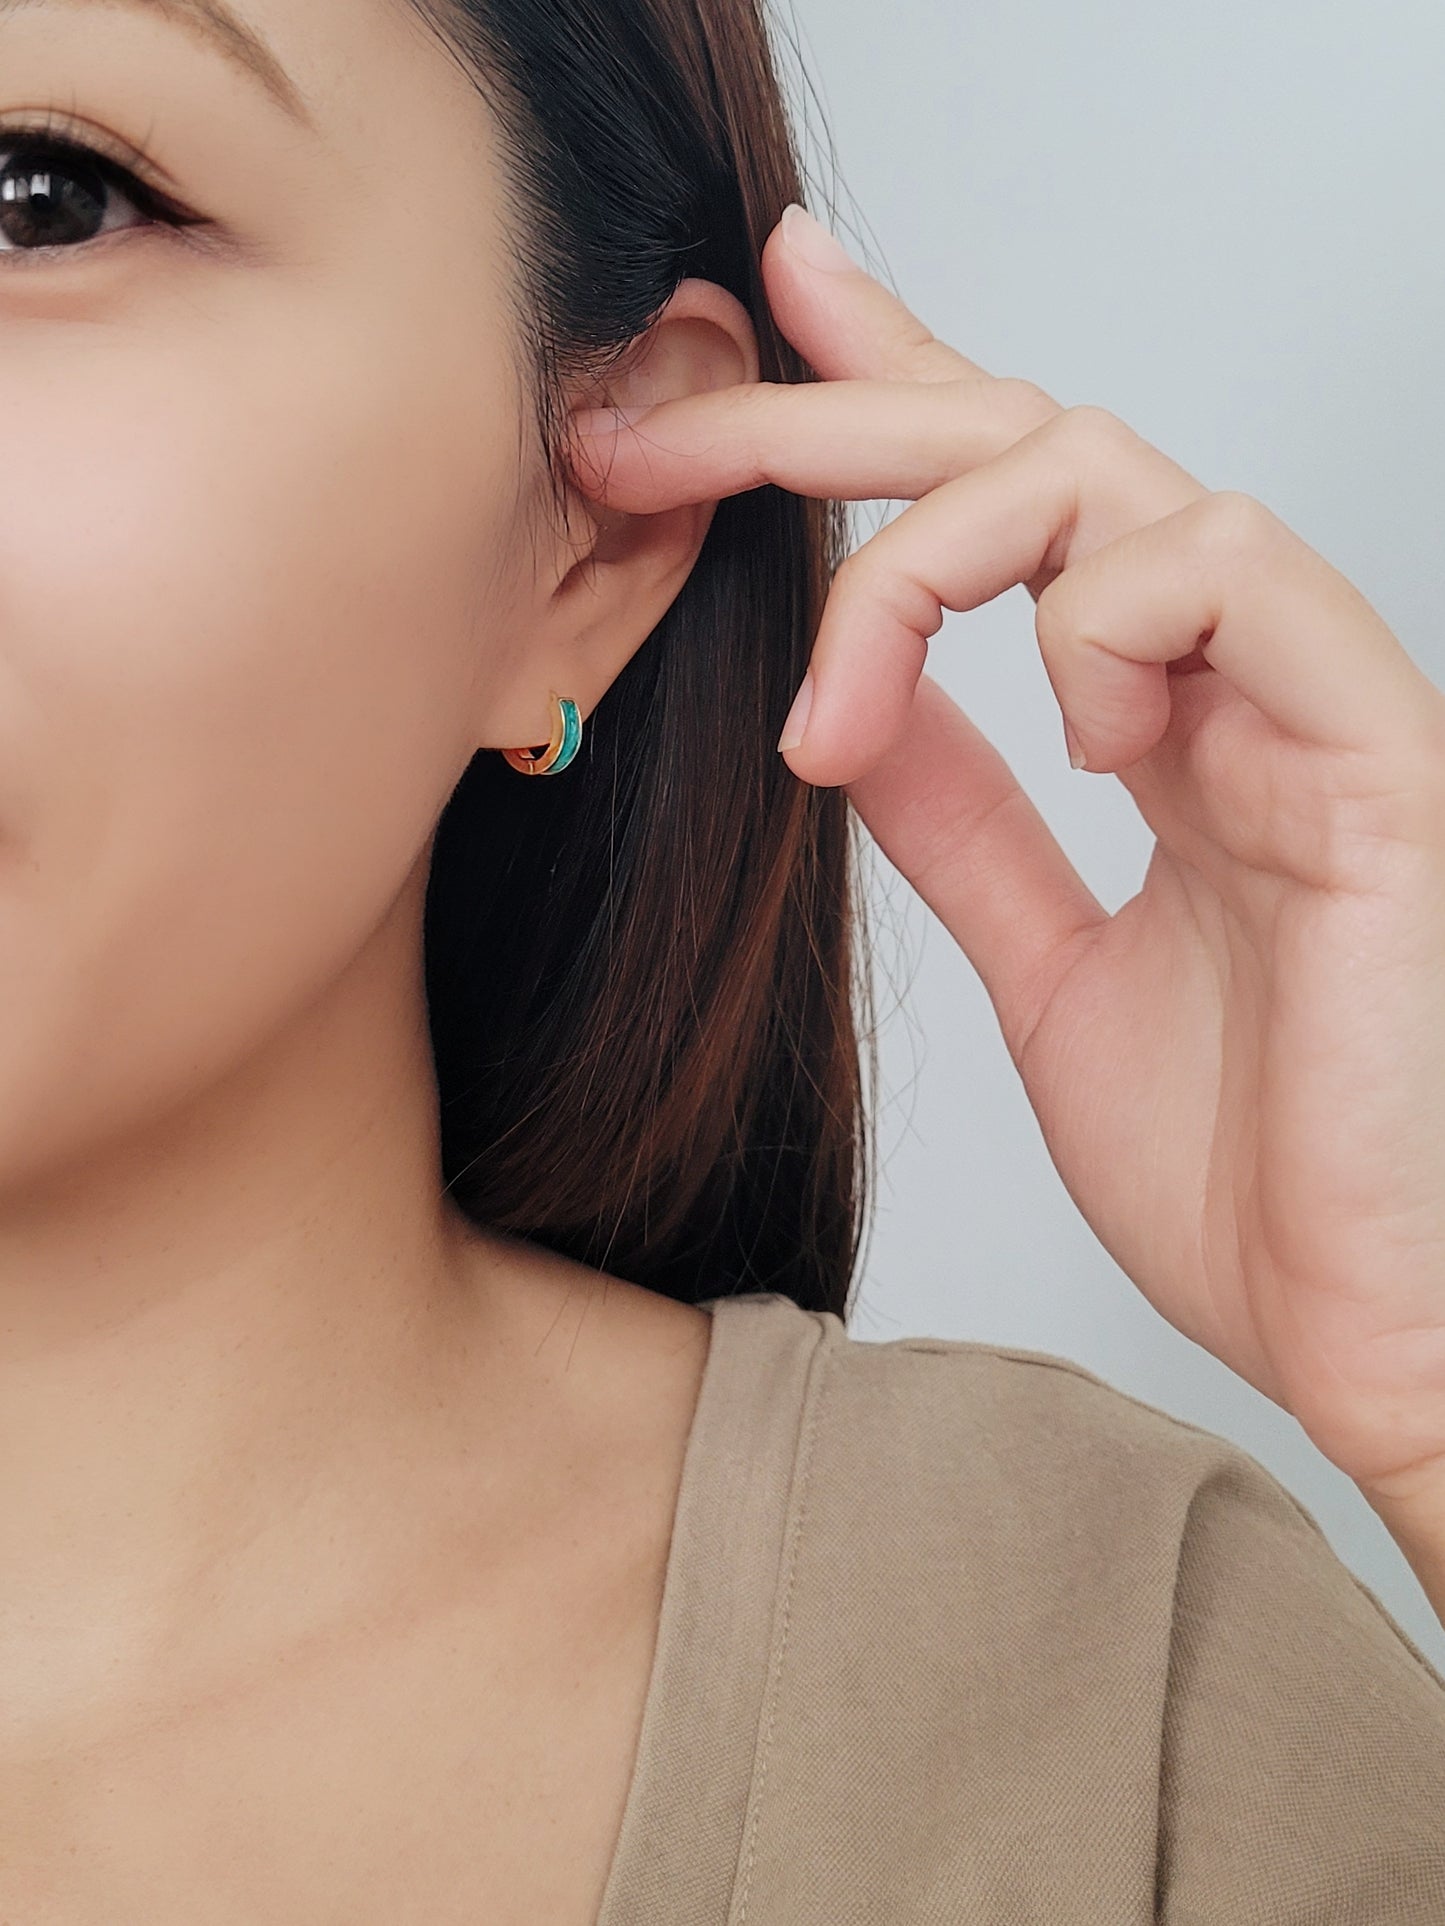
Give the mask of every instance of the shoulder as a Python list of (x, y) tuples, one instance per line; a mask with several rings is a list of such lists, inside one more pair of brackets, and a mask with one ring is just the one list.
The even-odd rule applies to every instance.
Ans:
[(1238, 1445), (1119, 1388), (1075, 1360), (1040, 1350), (928, 1336), (864, 1339), (850, 1333), (835, 1316), (788, 1307), (777, 1314), (785, 1322), (804, 1317), (817, 1326), (816, 1420), (828, 1433), (828, 1452), (841, 1465), (841, 1453), (873, 1467), (875, 1485), (895, 1483), (938, 1500), (947, 1494), (1002, 1532), (1016, 1524), (1036, 1543), (1041, 1533), (1055, 1530), (1076, 1541), (1085, 1518), (1093, 1534), (1136, 1543), (1182, 1530), (1189, 1508), (1212, 1486), (1249, 1484), (1308, 1529), (1319, 1530), (1303, 1507)]
[(1251, 1454), (1052, 1353), (961, 1340), (853, 1338), (838, 1318), (777, 1301), (750, 1313), (751, 1346), (807, 1351), (775, 1634), (769, 1726), (808, 1733), (807, 1760), (856, 1761), (849, 1810), (863, 1810), (875, 1785), (914, 1787), (917, 1810), (938, 1813), (949, 1853), (968, 1840), (970, 1879), (995, 1848), (1000, 1892), (1029, 1864), (1059, 1919), (1121, 1915), (1080, 1895), (1146, 1895), (1161, 1922), (1445, 1919), (1445, 1680), (1366, 1586), (1341, 1562), (1310, 1512)]
[(1445, 1719), (1445, 1679), (1365, 1584), (1340, 1561), (1315, 1517), (1264, 1465), (1236, 1443), (1125, 1391), (1074, 1360), (1041, 1350), (927, 1336), (874, 1340), (853, 1336), (836, 1316), (761, 1297), (758, 1315), (785, 1330), (805, 1321), (816, 1344), (797, 1469), (818, 1520), (831, 1515), (890, 1529), (895, 1543), (931, 1568), (951, 1558), (983, 1571), (999, 1610), (1023, 1626), (1065, 1610), (1124, 1632), (1149, 1625), (1185, 1639), (1202, 1617), (1275, 1604), (1297, 1625), (1313, 1611), (1370, 1648)]

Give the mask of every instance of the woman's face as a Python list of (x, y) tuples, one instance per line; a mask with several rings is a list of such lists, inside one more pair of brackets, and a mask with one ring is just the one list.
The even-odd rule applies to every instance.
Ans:
[[(202, 0), (0, 0), (0, 413), (10, 485), (0, 526), (0, 1166), (10, 1178), (176, 1105), (189, 1089), (219, 1076), (321, 993), (405, 898), (417, 912), (435, 820), (478, 747), (546, 741), (555, 676), (555, 591), (569, 564), (523, 536), (538, 499), (515, 347), (512, 269), (491, 120), (474, 88), (401, 0), (237, 0), (237, 17), (268, 44), (292, 84), (258, 73), (233, 32), (201, 33)], [(172, 229), (124, 183), (59, 170), (55, 154), (11, 158), (19, 130), (40, 127), (87, 143), (139, 145), (166, 174), (152, 182), (197, 224)]]

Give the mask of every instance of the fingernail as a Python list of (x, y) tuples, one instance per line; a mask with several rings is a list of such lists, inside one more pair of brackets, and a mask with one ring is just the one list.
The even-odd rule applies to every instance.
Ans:
[(1064, 730), (1072, 768), (1076, 770), (1085, 768), (1086, 756), (1067, 717), (1064, 717)]
[(793, 750), (800, 746), (803, 740), (811, 710), (814, 693), (814, 680), (810, 670), (804, 678), (784, 726), (778, 745), (779, 753)]
[(573, 416), (574, 431), (584, 437), (596, 438), (606, 435), (616, 435), (625, 427), (633, 425), (652, 410), (652, 404), (626, 407), (612, 407), (578, 410)]
[(784, 237), (789, 247), (812, 266), (827, 272), (857, 271), (858, 265), (828, 229), (823, 226), (801, 205), (793, 203), (785, 209), (782, 219)]

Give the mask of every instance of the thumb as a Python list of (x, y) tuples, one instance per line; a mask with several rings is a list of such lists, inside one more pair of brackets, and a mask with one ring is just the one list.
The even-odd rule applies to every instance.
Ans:
[(936, 681), (925, 673), (919, 681), (908, 728), (891, 750), (845, 790), (880, 849), (939, 917), (974, 966), (986, 988), (1015, 1062), (1061, 977), (1075, 963), (1079, 937), (1111, 919), (1083, 881), (1000, 753)]

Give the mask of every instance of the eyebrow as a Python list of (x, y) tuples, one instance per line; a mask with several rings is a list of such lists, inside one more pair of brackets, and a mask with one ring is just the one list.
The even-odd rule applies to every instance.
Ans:
[(0, 18), (34, 5), (79, 4), (118, 7), (150, 14), (180, 27), (220, 51), (223, 56), (258, 79), (269, 94), (288, 116), (315, 132), (315, 124), (303, 96), (263, 37), (233, 12), (224, 0), (0, 0)]

